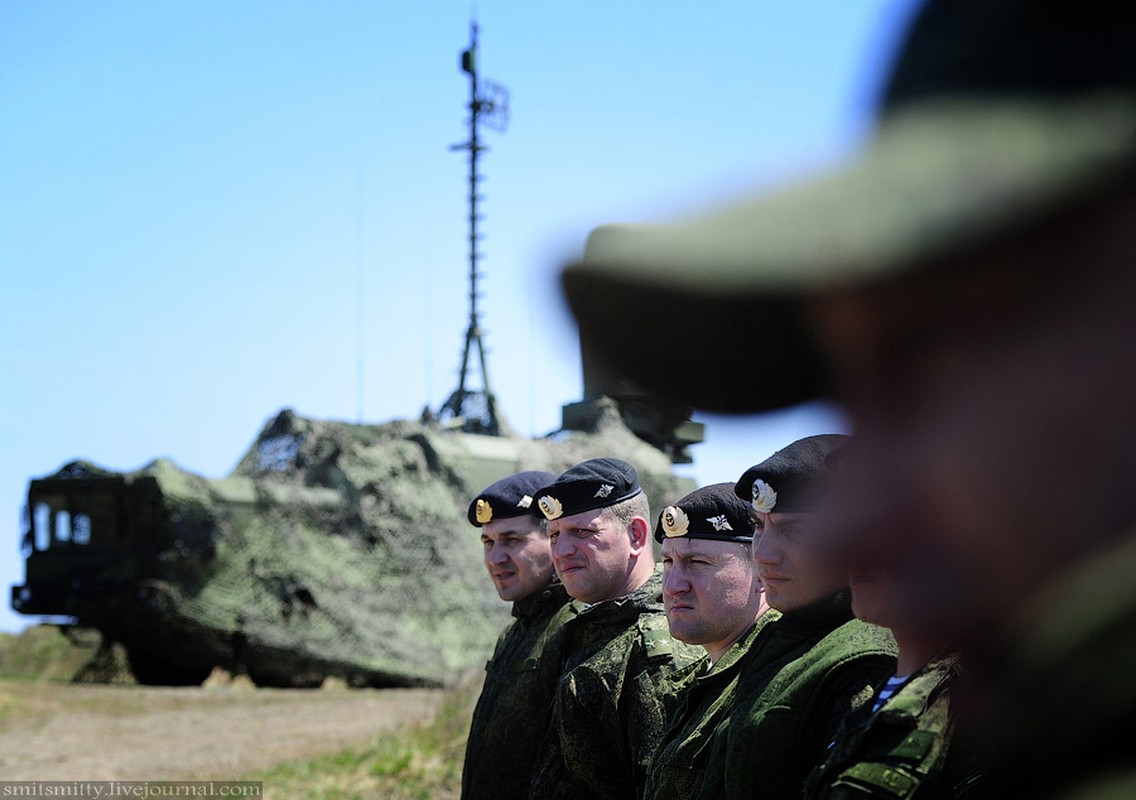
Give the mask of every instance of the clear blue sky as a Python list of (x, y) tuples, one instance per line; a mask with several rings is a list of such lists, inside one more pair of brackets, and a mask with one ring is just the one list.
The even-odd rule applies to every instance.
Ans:
[[(160, 455), (208, 477), (227, 475), (268, 418), (285, 406), (312, 417), (382, 422), (437, 407), (454, 388), (466, 322), (465, 156), (448, 148), (464, 140), (468, 81), (457, 67), (473, 8), (468, 2), (193, 0), (5, 0), (0, 10), (0, 360), (5, 379), (0, 399), (0, 630), (17, 630), (28, 622), (7, 608), (7, 587), (24, 579), (18, 548), (26, 482), (79, 457), (119, 470), (137, 469)], [(815, 169), (856, 145), (869, 129), (878, 85), (913, 0), (845, 0), (807, 3), (556, 0), (480, 0), (481, 72), (511, 91), (512, 119), (505, 135), (486, 132), (483, 312), (491, 384), (511, 425), (529, 435), (558, 428), (561, 404), (580, 399), (581, 379), (575, 329), (557, 292), (557, 270), (581, 250), (588, 230), (609, 221), (664, 220)], [(796, 437), (839, 428), (841, 418), (830, 410), (806, 409), (747, 419), (710, 418), (691, 473), (702, 483), (728, 480)]]

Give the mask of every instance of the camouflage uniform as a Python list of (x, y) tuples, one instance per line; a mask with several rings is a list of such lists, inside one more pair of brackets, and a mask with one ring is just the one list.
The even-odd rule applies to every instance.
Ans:
[(744, 657), (754, 644), (764, 627), (780, 617), (780, 612), (769, 610), (763, 614), (744, 636), (723, 654), (710, 671), (692, 675), (678, 698), (677, 706), (671, 717), (668, 732), (650, 768), (644, 795), (645, 800), (695, 797), (700, 787), (716, 729), (726, 718), (733, 704)]
[(560, 798), (599, 800), (603, 798), (635, 798), (641, 796), (647, 768), (661, 740), (667, 715), (674, 704), (674, 680), (704, 656), (704, 650), (671, 639), (661, 599), (661, 573), (658, 569), (645, 584), (624, 597), (588, 606), (575, 600), (569, 606), (575, 616), (566, 623), (565, 669), (559, 683), (551, 722), (530, 792), (533, 799)]
[(877, 688), (894, 673), (896, 645), (889, 631), (852, 618), (846, 591), (805, 608), (784, 614), (779, 620), (766, 626), (745, 657), (732, 712), (716, 734), (701, 793), (704, 798), (800, 798), (804, 782), (815, 765), (821, 762), (845, 714), (871, 700)]
[(967, 679), (956, 691), (956, 699), (969, 713), (960, 717), (954, 741), (976, 746), (982, 763), (991, 765), (974, 796), (995, 799), (1010, 797), (1057, 798), (1064, 800), (1130, 800), (1136, 793), (1136, 633), (1136, 527), (1124, 539), (1063, 572), (1034, 599), (1042, 613), (1025, 629), (1012, 633), (996, 660), (966, 662)]
[(874, 714), (868, 704), (846, 718), (824, 764), (815, 769), (806, 786), (805, 798), (832, 800), (847, 798), (918, 798), (922, 800), (953, 797), (956, 787), (965, 783), (965, 776), (954, 776), (946, 760), (954, 726), (950, 716), (950, 688), (958, 674), (958, 654), (936, 658), (914, 675)]
[(462, 774), (462, 799), (526, 798), (532, 774), (518, 765), (533, 765), (547, 727), (553, 697), (561, 669), (565, 623), (570, 619), (569, 598), (562, 584), (554, 580), (548, 587), (514, 603), (512, 613), (516, 619), (501, 633), (491, 660), (487, 662), (484, 685), (473, 714)]

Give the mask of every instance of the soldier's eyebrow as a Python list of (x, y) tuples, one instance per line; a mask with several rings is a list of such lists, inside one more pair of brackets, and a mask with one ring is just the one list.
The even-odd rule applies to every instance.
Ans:
[(718, 552), (708, 547), (702, 548), (694, 543), (700, 541), (692, 538), (687, 541), (687, 549), (681, 549), (677, 546), (673, 549), (669, 550), (667, 556), (673, 560), (686, 561), (694, 559), (714, 560)]

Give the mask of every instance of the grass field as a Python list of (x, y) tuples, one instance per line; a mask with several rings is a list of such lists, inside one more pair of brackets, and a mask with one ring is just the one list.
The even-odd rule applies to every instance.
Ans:
[(96, 642), (76, 644), (64, 637), (56, 626), (39, 625), (28, 628), (21, 634), (0, 633), (0, 679), (68, 681), (94, 655)]

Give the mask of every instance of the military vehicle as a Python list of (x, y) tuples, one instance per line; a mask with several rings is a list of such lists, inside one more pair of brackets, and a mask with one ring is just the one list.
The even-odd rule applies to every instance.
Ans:
[(636, 464), (655, 507), (690, 491), (690, 482), (672, 476), (670, 458), (629, 431), (613, 400), (601, 398), (569, 411), (576, 427), (542, 440), (468, 433), (434, 420), (367, 425), (306, 419), (286, 409), (271, 419), (230, 476), (208, 480), (161, 459), (135, 472), (116, 473), (87, 462), (69, 463), (55, 474), (31, 481), (28, 496), (25, 584), (12, 587), (12, 607), (22, 614), (67, 616), (124, 646), (135, 678), (146, 685), (200, 684), (216, 666), (249, 677), (260, 686), (314, 686), (335, 675), (355, 686), (447, 685), (482, 660), (509, 615), (483, 570), (479, 538), (464, 516), (469, 498), (490, 482), (522, 469), (562, 470), (590, 456), (617, 454)]
[[(143, 684), (190, 685), (202, 682), (216, 666), (249, 677), (260, 686), (308, 687), (336, 675), (352, 686), (445, 685), (484, 660), (508, 615), (508, 606), (498, 599), (482, 565), (480, 540), (464, 514), (470, 498), (490, 483), (519, 470), (542, 469), (557, 473), (589, 457), (617, 455), (634, 464), (656, 509), (694, 489), (693, 482), (672, 475), (672, 463), (689, 463), (688, 446), (703, 437), (686, 409), (663, 408), (598, 369), (584, 351), (584, 400), (564, 407), (562, 429), (544, 439), (528, 440), (510, 431), (489, 388), (477, 306), (479, 220), (478, 121), (502, 128), (508, 107), (505, 88), (476, 78), (476, 23), (460, 66), (470, 77), (470, 140), (454, 148), (469, 152), (469, 266), (471, 310), (458, 386), (436, 414), (424, 410), (420, 420), (371, 425), (313, 420), (284, 409), (269, 421), (230, 476), (211, 480), (160, 459), (134, 472), (119, 473), (79, 460), (30, 483), (24, 537), (26, 583), (12, 587), (11, 605), (19, 614), (69, 616), (77, 626), (101, 631), (104, 651), (123, 645), (134, 677)], [(478, 350), (483, 388), (467, 387), (473, 348)]]

